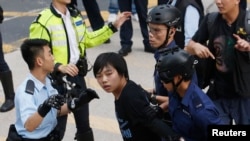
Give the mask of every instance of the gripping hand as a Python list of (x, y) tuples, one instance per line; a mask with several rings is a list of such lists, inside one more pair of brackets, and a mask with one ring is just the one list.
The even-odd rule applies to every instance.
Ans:
[(59, 110), (64, 103), (64, 97), (62, 95), (56, 94), (58, 95), (53, 95), (51, 96), (43, 102), (44, 103), (40, 105), (38, 109), (38, 113), (43, 117), (45, 117), (47, 113), (52, 109), (50, 108), (54, 108)]
[(80, 107), (80, 106), (85, 104), (88, 103), (95, 98), (99, 99), (99, 97), (95, 91), (91, 89), (87, 89), (83, 91), (82, 91), (79, 96), (78, 98), (73, 98), (73, 99), (68, 101), (68, 108), (72, 111), (73, 111)]

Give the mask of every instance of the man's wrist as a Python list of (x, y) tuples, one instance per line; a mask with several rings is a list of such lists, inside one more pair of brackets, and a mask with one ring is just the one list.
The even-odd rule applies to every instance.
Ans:
[(153, 104), (157, 104), (156, 96), (157, 95), (153, 94), (151, 96), (151, 101)]
[(109, 24), (108, 22), (108, 26), (113, 32), (114, 33), (118, 31), (118, 30), (113, 24), (111, 21)]

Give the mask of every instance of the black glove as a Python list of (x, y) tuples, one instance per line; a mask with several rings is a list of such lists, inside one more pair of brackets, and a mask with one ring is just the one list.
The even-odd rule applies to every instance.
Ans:
[(72, 111), (74, 111), (82, 105), (88, 103), (93, 99), (95, 98), (99, 99), (99, 97), (95, 91), (91, 89), (87, 89), (83, 91), (82, 91), (79, 96), (78, 98), (73, 98), (70, 100), (69, 100), (67, 104), (68, 104), (68, 108)]
[(147, 98), (151, 104), (156, 105), (158, 105), (156, 98), (156, 95), (152, 93), (147, 92), (149, 91), (144, 90), (144, 91), (146, 94)]
[(154, 105), (158, 105), (156, 98), (156, 95), (152, 94), (149, 94), (148, 92), (147, 96), (151, 104), (152, 103)]
[(2, 23), (4, 19), (4, 17), (3, 12), (4, 12), (0, 4), (0, 23)]
[(43, 117), (45, 117), (47, 113), (52, 109), (50, 108), (54, 108), (59, 110), (64, 103), (64, 97), (62, 95), (58, 94), (57, 95), (53, 95), (51, 96), (41, 104), (38, 108), (38, 113)]
[(151, 108), (156, 112), (156, 116), (161, 119), (163, 118), (164, 114), (163, 108), (162, 110), (159, 106), (155, 105), (150, 105)]

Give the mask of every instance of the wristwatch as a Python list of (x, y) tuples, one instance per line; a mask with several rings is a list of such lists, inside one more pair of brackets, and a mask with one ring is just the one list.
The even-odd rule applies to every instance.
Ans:
[(114, 26), (112, 22), (110, 22), (109, 21), (108, 26), (113, 32), (114, 33), (118, 31), (118, 29)]

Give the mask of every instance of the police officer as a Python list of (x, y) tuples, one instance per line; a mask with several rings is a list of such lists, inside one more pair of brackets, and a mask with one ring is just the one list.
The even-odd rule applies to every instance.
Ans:
[(54, 58), (51, 52), (48, 41), (43, 39), (27, 39), (21, 46), (21, 50), (22, 56), (24, 60), (27, 64), (29, 68), (30, 72), (26, 78), (17, 89), (16, 92), (17, 94), (15, 98), (16, 112), (16, 122), (14, 126), (9, 126), (12, 128), (16, 128), (9, 131), (8, 141), (17, 141), (16, 137), (18, 137), (24, 141), (60, 141), (59, 133), (55, 130), (54, 130), (57, 124), (57, 116), (67, 115), (70, 111), (74, 111), (97, 96), (95, 92), (89, 89), (85, 91), (81, 92), (79, 98), (71, 99), (66, 104), (63, 96), (58, 94), (58, 92), (51, 84), (48, 74), (52, 72), (54, 68)]
[[(149, 40), (152, 47), (156, 49), (155, 53), (154, 54), (155, 61), (157, 62), (160, 56), (167, 50), (177, 46), (174, 37), (176, 30), (180, 24), (181, 22), (181, 13), (176, 7), (169, 5), (163, 4), (155, 7), (150, 11), (148, 15), (147, 20), (149, 31)], [(168, 92), (164, 87), (160, 80), (159, 75), (156, 69), (154, 71), (154, 81), (155, 87), (152, 89), (148, 90), (152, 95), (149, 96), (151, 100), (151, 102), (155, 104), (159, 104), (166, 112), (167, 110), (168, 104)], [(170, 125), (171, 125), (171, 119), (167, 111), (164, 116), (164, 120)], [(164, 138), (163, 141), (165, 140)]]
[(173, 129), (187, 140), (192, 141), (207, 141), (207, 126), (211, 124), (223, 124), (219, 117), (219, 113), (216, 107), (210, 99), (197, 85), (192, 79), (195, 72), (195, 65), (197, 62), (192, 55), (188, 54), (186, 51), (178, 48), (171, 49), (159, 58), (156, 68), (159, 73), (160, 78), (164, 86), (169, 92), (169, 103), (168, 108), (172, 121)]
[[(104, 26), (100, 29), (93, 32), (88, 32), (86, 26), (83, 22), (82, 16), (78, 10), (73, 7), (69, 7), (68, 4), (71, 2), (67, 0), (52, 0), (50, 7), (42, 11), (34, 22), (30, 25), (30, 38), (40, 38), (45, 39), (49, 41), (52, 48), (52, 51), (55, 58), (55, 69), (54, 67), (55, 74), (67, 74), (67, 80), (75, 83), (80, 90), (86, 90), (86, 84), (84, 78), (86, 74), (87, 67), (79, 67), (82, 66), (88, 66), (84, 65), (84, 61), (86, 65), (86, 48), (94, 47), (101, 44), (111, 37), (123, 23), (125, 21), (131, 16), (131, 12), (125, 12), (121, 13), (117, 20)], [(92, 130), (89, 123), (89, 105), (85, 104), (77, 111), (73, 112), (75, 119), (77, 131), (76, 136), (77, 141), (93, 141), (94, 139)], [(60, 135), (62, 140), (66, 128), (67, 116), (59, 117), (59, 123), (57, 128), (60, 129)], [(60, 86), (56, 87), (60, 94), (65, 95), (64, 89)], [(75, 96), (78, 97), (78, 94)]]
[[(150, 11), (148, 15), (147, 20), (149, 31), (149, 39), (152, 47), (156, 49), (154, 56), (155, 59), (157, 63), (157, 61), (162, 54), (166, 50), (177, 46), (174, 37), (176, 30), (180, 24), (181, 22), (181, 12), (176, 8), (174, 6), (168, 5), (163, 4), (155, 7)], [(155, 86), (154, 93), (158, 95), (160, 95), (167, 96), (167, 92), (164, 88), (162, 84), (159, 79), (159, 77), (156, 70), (155, 69), (154, 74)]]

